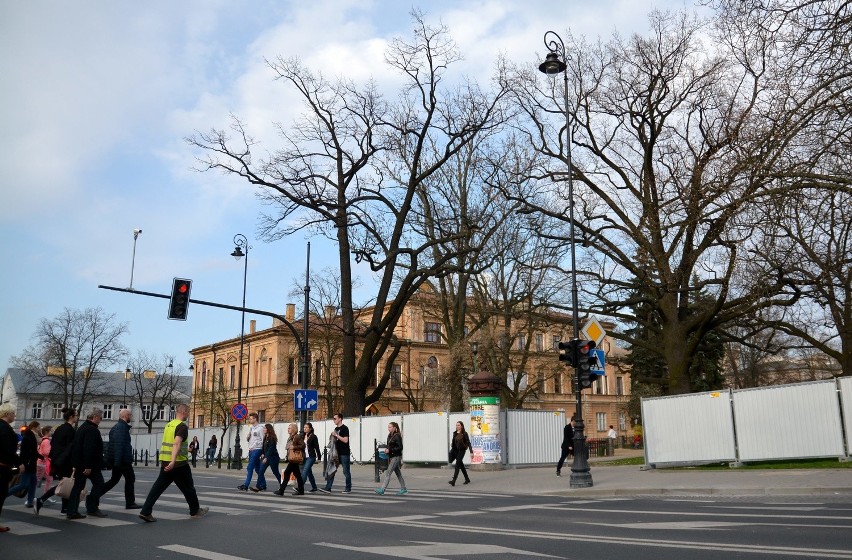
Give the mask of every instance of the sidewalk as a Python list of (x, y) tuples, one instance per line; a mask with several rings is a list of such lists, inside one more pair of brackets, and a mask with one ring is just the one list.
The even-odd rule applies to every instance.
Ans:
[[(449, 465), (429, 466), (404, 465), (403, 475), (410, 490), (461, 492), (475, 492), (584, 497), (669, 496), (848, 496), (852, 501), (852, 468), (829, 469), (761, 470), (747, 469), (714, 470), (692, 469), (662, 469), (640, 470), (640, 466), (610, 466), (601, 463), (613, 458), (591, 458), (590, 465), (593, 487), (572, 489), (570, 485), (570, 460), (563, 466), (562, 477), (556, 477), (554, 465), (487, 471), (468, 470), (472, 481), (469, 486), (463, 486), (461, 476), (455, 489), (448, 484), (453, 472)], [(374, 464), (356, 465), (352, 466), (353, 487), (374, 487)], [(232, 473), (236, 480), (245, 476), (245, 471), (210, 469), (220, 474)], [(643, 454), (640, 450), (618, 450), (616, 458)], [(318, 484), (322, 484), (320, 465), (313, 468)], [(337, 474), (334, 489), (342, 489), (342, 473)], [(196, 469), (197, 475), (203, 475), (206, 469)], [(397, 483), (394, 476), (390, 485), (393, 489)]]

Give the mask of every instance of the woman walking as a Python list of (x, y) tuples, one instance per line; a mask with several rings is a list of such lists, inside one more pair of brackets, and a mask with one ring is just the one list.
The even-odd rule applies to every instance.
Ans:
[[(17, 437), (12, 426), (16, 416), (15, 407), (9, 403), (0, 404), (0, 489), (4, 490), (0, 494), (0, 514), (7, 495), (5, 491), (12, 479), (14, 469), (25, 469), (17, 454)], [(0, 533), (8, 532), (10, 528), (6, 526), (0, 526)]]
[(470, 439), (461, 421), (456, 423), (455, 433), (453, 433), (451, 445), (451, 459), (455, 461), (455, 468), (453, 477), (448, 483), (454, 487), (460, 470), (464, 477), (464, 484), (470, 484), (470, 479), (463, 463), (463, 459), (466, 452), (470, 447)]
[(26, 498), (25, 507), (32, 508), (34, 504), (35, 495), (37, 484), (37, 468), (39, 456), (38, 452), (39, 440), (38, 433), (41, 424), (37, 421), (31, 421), (23, 432), (20, 447), (20, 461), (25, 467), (18, 484), (12, 487), (8, 488), (7, 497), (13, 495), (22, 490), (26, 489)]
[(49, 457), (51, 446), (52, 426), (46, 426), (42, 428), (41, 437), (42, 438), (38, 448), (39, 459), (38, 460), (38, 468), (37, 483), (40, 487), (42, 479), (45, 481), (45, 491), (49, 490), (52, 484), (51, 467), (51, 462)]
[[(52, 475), (59, 479), (72, 476), (71, 450), (76, 430), (74, 426), (77, 420), (77, 412), (71, 408), (64, 408), (62, 411), (65, 422), (54, 431), (51, 441), (51, 448), (50, 455)], [(56, 490), (56, 486), (52, 486), (35, 502), (35, 513), (37, 514), (47, 499), (51, 498)], [(63, 497), (61, 514), (67, 514), (68, 500)]]
[(210, 464), (214, 463), (215, 459), (216, 451), (218, 446), (218, 442), (215, 433), (211, 438), (208, 444), (206, 459), (207, 458), (207, 466), (209, 467)]
[(320, 460), (321, 456), (321, 451), (319, 445), (318, 440), (311, 422), (306, 422), (304, 426), (305, 457), (305, 461), (303, 465), (301, 474), (304, 482), (309, 482), (311, 486), (310, 493), (317, 493), (317, 485), (312, 471), (312, 467), (314, 463)]
[(289, 436), (286, 445), (287, 458), (288, 464), (282, 476), (282, 480), (280, 488), (273, 493), (279, 496), (283, 496), (289, 481), (291, 474), (296, 476), (297, 487), (293, 494), (298, 495), (304, 494), (304, 482), (301, 475), (300, 468), (301, 464), (304, 460), (304, 453), (305, 445), (301, 435), (298, 433), (296, 424), (292, 423), (288, 427), (288, 432)]
[(281, 485), (281, 476), (279, 468), (280, 460), (280, 456), (277, 449), (278, 439), (272, 424), (268, 423), (265, 426), (265, 433), (263, 443), (262, 453), (260, 457), (262, 466), (258, 479), (258, 483), (257, 487), (252, 487), (251, 490), (257, 492), (266, 490), (265, 472), (269, 468), (279, 485)]
[(191, 463), (193, 468), (197, 467), (196, 466), (197, 455), (198, 455), (200, 448), (200, 443), (197, 437), (198, 436), (194, 436), (188, 447), (191, 457)]
[(388, 427), (387, 454), (388, 452), (389, 463), (384, 483), (381, 487), (376, 489), (377, 494), (383, 495), (390, 481), (391, 476), (394, 472), (399, 480), (400, 488), (396, 495), (403, 495), (408, 493), (401, 471), (403, 444), (399, 426), (396, 422), (389, 422)]

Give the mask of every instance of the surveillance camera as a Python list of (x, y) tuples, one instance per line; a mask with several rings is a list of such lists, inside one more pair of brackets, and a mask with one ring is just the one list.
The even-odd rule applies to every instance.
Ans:
[(134, 235), (138, 235), (142, 233), (142, 229), (134, 229), (133, 231)]

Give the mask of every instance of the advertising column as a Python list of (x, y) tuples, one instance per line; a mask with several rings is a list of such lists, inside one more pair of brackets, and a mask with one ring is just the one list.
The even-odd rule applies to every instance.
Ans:
[(500, 407), (500, 400), (498, 396), (479, 396), (470, 398), (470, 411), (471, 417), (470, 424), (471, 446), (471, 463), (477, 465), (500, 464), (502, 460), (501, 456), (499, 411)]

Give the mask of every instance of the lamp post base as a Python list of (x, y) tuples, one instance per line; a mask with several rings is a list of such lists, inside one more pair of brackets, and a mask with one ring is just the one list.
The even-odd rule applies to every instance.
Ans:
[(238, 442), (234, 448), (234, 454), (231, 460), (231, 469), (242, 470), (242, 451), (241, 447)]
[(593, 481), (588, 460), (588, 452), (584, 430), (584, 424), (581, 418), (575, 422), (574, 453), (573, 461), (571, 466), (570, 485), (571, 488), (587, 488), (593, 486)]

